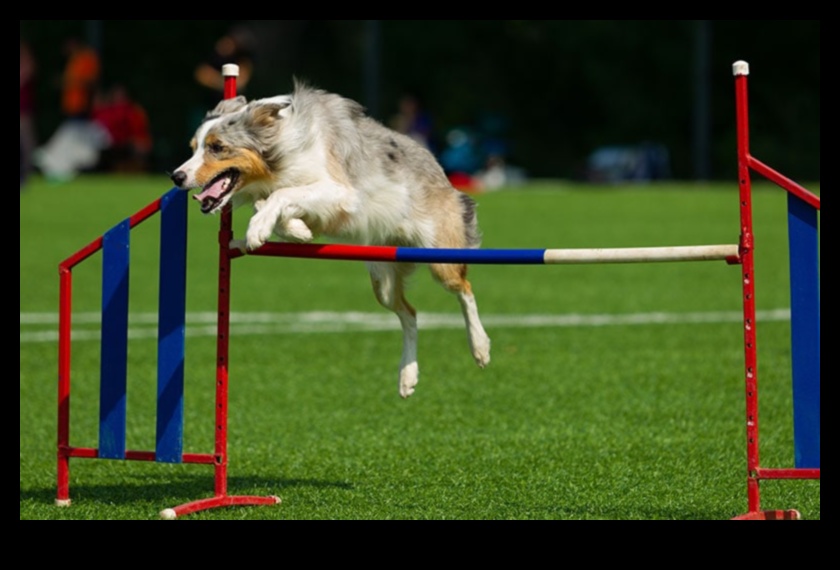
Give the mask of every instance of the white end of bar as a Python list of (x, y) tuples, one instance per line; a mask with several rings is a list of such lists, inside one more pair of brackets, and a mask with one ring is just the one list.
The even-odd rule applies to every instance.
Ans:
[(235, 64), (225, 64), (222, 68), (222, 73), (224, 77), (239, 77), (239, 66)]
[(692, 261), (706, 261), (731, 260), (738, 259), (740, 255), (740, 249), (738, 245), (715, 245), (711, 246), (699, 246), (644, 248), (596, 249), (547, 250), (545, 254), (545, 264), (600, 264), (623, 263), (646, 263)]
[(750, 73), (749, 68), (749, 64), (745, 61), (738, 61), (733, 64), (733, 76), (748, 76)]

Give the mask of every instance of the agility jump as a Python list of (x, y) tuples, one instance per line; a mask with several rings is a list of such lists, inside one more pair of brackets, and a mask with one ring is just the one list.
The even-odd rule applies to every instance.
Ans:
[[(819, 198), (750, 156), (747, 93), (748, 65), (739, 61), (733, 68), (736, 80), (741, 231), (739, 244), (652, 248), (521, 250), (452, 250), (334, 245), (269, 243), (252, 253), (233, 246), (232, 211), (228, 205), (222, 213), (220, 231), (215, 438), (214, 453), (186, 453), (183, 448), (184, 421), (183, 412), (185, 352), (187, 193), (175, 188), (60, 264), (58, 443), (57, 490), (56, 506), (70, 507), (70, 459), (75, 458), (213, 465), (215, 472), (214, 496), (161, 511), (161, 518), (170, 519), (221, 507), (279, 505), (279, 497), (235, 496), (228, 493), (228, 386), (231, 261), (246, 255), (359, 261), (509, 265), (640, 263), (718, 261), (742, 266), (746, 368), (749, 512), (738, 519), (799, 519), (797, 510), (761, 510), (760, 481), (770, 479), (820, 479), (820, 320), (818, 238)], [(759, 466), (758, 379), (751, 174), (753, 170), (779, 185), (790, 194), (792, 309), (796, 467), (792, 469), (766, 469)], [(157, 438), (155, 451), (126, 450), (126, 405), (128, 326), (128, 288), (130, 233), (135, 227), (160, 213), (161, 220), (160, 288), (158, 354)], [(70, 440), (73, 269), (100, 251), (103, 259), (102, 342), (101, 350), (99, 447), (74, 447)], [(237, 66), (225, 66), (225, 99), (236, 97)]]

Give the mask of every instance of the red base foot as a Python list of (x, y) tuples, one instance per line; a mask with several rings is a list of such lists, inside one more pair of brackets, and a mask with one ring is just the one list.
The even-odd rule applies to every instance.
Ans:
[(224, 496), (192, 502), (181, 506), (161, 511), (160, 517), (165, 520), (172, 520), (183, 516), (217, 508), (249, 506), (271, 506), (281, 504), (281, 498), (272, 496), (268, 497), (242, 496)]
[(795, 510), (790, 510), (786, 511), (761, 511), (749, 513), (737, 517), (732, 520), (757, 521), (784, 521), (801, 520), (801, 514)]

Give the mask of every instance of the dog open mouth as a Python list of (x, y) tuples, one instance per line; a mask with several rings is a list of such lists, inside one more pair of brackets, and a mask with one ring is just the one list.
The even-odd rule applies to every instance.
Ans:
[(223, 172), (217, 176), (203, 188), (202, 192), (194, 195), (194, 199), (198, 200), (201, 204), (201, 209), (202, 213), (207, 214), (212, 213), (220, 209), (227, 201), (226, 199), (234, 192), (239, 181), (240, 175), (239, 171), (235, 169), (230, 169)]

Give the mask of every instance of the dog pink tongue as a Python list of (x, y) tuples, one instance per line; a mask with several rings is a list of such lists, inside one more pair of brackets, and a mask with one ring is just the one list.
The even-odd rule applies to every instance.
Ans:
[(224, 178), (215, 182), (209, 186), (204, 188), (202, 192), (194, 196), (195, 199), (202, 202), (208, 199), (218, 200), (224, 193), (228, 186), (229, 180), (228, 178)]

